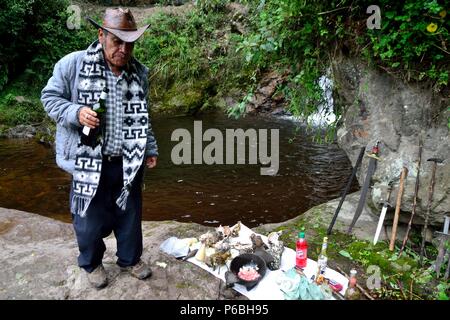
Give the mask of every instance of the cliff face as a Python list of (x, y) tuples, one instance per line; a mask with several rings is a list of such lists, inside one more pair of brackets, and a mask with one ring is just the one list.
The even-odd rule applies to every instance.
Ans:
[[(384, 73), (379, 72), (356, 60), (348, 58), (339, 58), (333, 66), (333, 71), (339, 103), (345, 110), (337, 133), (339, 145), (347, 154), (353, 165), (355, 164), (361, 147), (365, 146), (367, 151), (379, 140), (381, 161), (378, 161), (376, 171), (373, 177), (373, 186), (368, 199), (368, 204), (374, 212), (381, 212), (381, 202), (386, 196), (387, 184), (400, 176), (403, 165), (408, 169), (401, 209), (405, 214), (401, 214), (401, 220), (407, 221), (412, 210), (415, 182), (418, 170), (418, 161), (419, 139), (423, 141), (422, 161), (419, 174), (420, 184), (418, 195), (415, 224), (422, 224), (428, 203), (428, 195), (433, 163), (427, 160), (431, 158), (439, 158), (445, 161), (436, 168), (434, 195), (431, 208), (430, 223), (437, 226), (443, 223), (443, 215), (450, 213), (450, 160), (450, 143), (448, 123), (450, 112), (447, 106), (449, 99), (435, 94), (429, 89), (407, 84)], [(369, 158), (365, 156), (357, 176), (361, 186), (364, 182)], [(399, 183), (397, 179), (390, 198), (390, 203), (395, 205)]]

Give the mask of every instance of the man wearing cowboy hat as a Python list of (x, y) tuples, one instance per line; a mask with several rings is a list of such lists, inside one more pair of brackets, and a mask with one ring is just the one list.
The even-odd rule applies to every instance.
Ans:
[[(112, 9), (107, 8), (101, 25), (89, 18), (90, 22), (98, 28), (98, 40), (94, 41), (86, 50), (70, 53), (56, 63), (52, 76), (42, 91), (41, 100), (46, 111), (57, 123), (56, 144), (56, 161), (59, 167), (72, 174), (70, 197), (71, 213), (80, 253), (78, 259), (79, 266), (85, 270), (91, 284), (97, 288), (105, 287), (108, 282), (107, 275), (102, 263), (103, 256), (106, 248), (103, 239), (114, 231), (117, 242), (117, 264), (124, 270), (139, 279), (148, 278), (151, 274), (151, 268), (140, 259), (143, 249), (141, 223), (142, 207), (141, 185), (145, 165), (150, 169), (156, 167), (158, 152), (148, 113), (146, 99), (148, 92), (148, 69), (132, 56), (134, 43), (145, 31), (149, 26), (138, 28), (130, 10), (119, 8)], [(100, 127), (100, 137), (94, 146), (88, 146), (80, 142), (80, 136), (83, 129)], [(93, 108), (106, 92), (106, 111), (101, 120)]]

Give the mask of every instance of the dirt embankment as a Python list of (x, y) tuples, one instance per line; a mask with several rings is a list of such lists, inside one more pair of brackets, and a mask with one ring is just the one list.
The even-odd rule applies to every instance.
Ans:
[[(189, 2), (179, 6), (161, 6), (157, 5), (137, 6), (122, 6), (130, 9), (134, 16), (136, 21), (139, 26), (144, 24), (145, 20), (154, 14), (161, 13), (184, 14), (190, 11), (194, 8), (194, 3)], [(81, 13), (82, 17), (91, 16), (101, 16), (107, 7), (117, 7), (117, 5), (113, 5), (109, 6), (101, 5), (94, 4), (86, 1), (71, 1), (73, 5), (78, 5), (81, 9)]]

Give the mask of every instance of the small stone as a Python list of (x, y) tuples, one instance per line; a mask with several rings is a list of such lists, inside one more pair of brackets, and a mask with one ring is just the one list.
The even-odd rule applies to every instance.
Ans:
[(161, 262), (159, 262), (159, 261), (155, 263), (156, 265), (160, 267), (165, 269), (167, 267), (167, 263)]

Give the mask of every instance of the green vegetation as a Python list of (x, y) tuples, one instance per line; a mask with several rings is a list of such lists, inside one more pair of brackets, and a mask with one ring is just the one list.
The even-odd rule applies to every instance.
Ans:
[[(282, 95), (293, 113), (304, 118), (316, 112), (323, 99), (322, 89), (318, 85), (319, 77), (326, 74), (339, 52), (360, 58), (365, 62), (407, 81), (423, 81), (439, 92), (448, 85), (449, 60), (449, 16), (442, 0), (410, 0), (402, 2), (383, 0), (376, 4), (382, 9), (380, 29), (369, 29), (366, 23), (371, 14), (366, 13), (371, 1), (335, 0), (331, 1), (275, 0), (242, 0), (239, 4), (247, 6), (243, 15), (229, 8), (230, 0), (198, 1), (194, 10), (185, 14), (157, 14), (147, 20), (153, 26), (135, 46), (136, 56), (151, 68), (151, 98), (159, 111), (175, 109), (192, 114), (218, 104), (225, 106), (224, 100), (231, 92), (238, 103), (227, 111), (230, 116), (238, 117), (245, 113), (246, 104), (251, 98), (263, 74), (271, 70), (287, 73), (287, 78), (277, 89), (277, 94)], [(95, 37), (96, 31), (83, 20), (79, 29), (71, 30), (65, 25), (72, 13), (68, 8), (69, 0), (17, 0), (4, 3), (0, 16), (2, 43), (0, 47), (0, 98), (4, 103), (6, 95), (13, 94), (35, 98), (49, 76), (55, 62), (69, 52), (85, 48)], [(334, 139), (336, 127), (334, 122), (328, 129), (328, 138)], [(342, 108), (336, 105), (337, 121)], [(158, 5), (175, 3), (172, 1), (159, 1)], [(176, 93), (180, 87), (189, 94)], [(10, 89), (15, 84), (22, 92)]]
[(157, 103), (161, 101), (163, 106), (158, 110), (174, 109), (181, 108), (184, 113), (194, 113), (199, 109), (208, 105), (208, 101), (213, 98), (225, 94), (233, 87), (240, 87), (246, 79), (241, 70), (243, 63), (242, 56), (234, 54), (238, 39), (230, 33), (228, 23), (229, 17), (224, 12), (211, 9), (209, 2), (208, 6), (201, 7), (185, 15), (165, 14), (158, 14), (151, 17), (147, 22), (153, 26), (150, 32), (144, 35), (135, 48), (135, 56), (145, 64), (151, 67), (150, 80), (152, 86), (151, 95), (151, 100)]
[(0, 22), (2, 26), (0, 33), (2, 40), (0, 47), (0, 90), (8, 83), (12, 82), (16, 77), (24, 73), (25, 77), (21, 80), (29, 86), (38, 86), (43, 84), (48, 78), (56, 61), (72, 51), (78, 50), (92, 41), (92, 33), (83, 28), (76, 30), (70, 30), (65, 26), (70, 14), (66, 10), (71, 3), (67, 0), (53, 0), (49, 1), (39, 0), (16, 0), (3, 2), (4, 7), (0, 12)]
[(19, 96), (9, 93), (3, 97), (0, 101), (0, 123), (9, 126), (13, 126), (21, 124), (29, 124), (38, 123), (42, 121), (44, 117), (44, 112), (43, 108), (38, 99), (30, 100), (26, 98)]
[[(443, 1), (431, 0), (412, 0), (396, 2), (385, 0), (380, 1), (376, 4), (381, 8), (381, 28), (370, 30), (365, 23), (370, 16), (365, 10), (374, 3), (367, 1), (341, 0), (337, 1), (268, 0), (266, 1), (245, 1), (252, 8), (249, 22), (252, 31), (243, 37), (239, 49), (244, 52), (247, 68), (253, 69), (254, 81), (258, 82), (258, 75), (268, 68), (286, 68), (290, 70), (290, 75), (286, 84), (281, 88), (290, 104), (290, 109), (294, 114), (306, 117), (316, 112), (323, 97), (318, 82), (319, 77), (326, 73), (337, 52), (341, 51), (349, 55), (361, 57), (365, 62), (379, 67), (390, 73), (407, 81), (426, 81), (437, 91), (442, 90), (448, 83), (450, 65), (449, 52), (449, 18)], [(230, 112), (234, 115), (241, 114), (243, 110), (242, 105), (238, 105)], [(340, 111), (339, 106), (335, 112), (339, 117)], [(252, 85), (250, 92), (255, 89)]]
[(55, 63), (66, 54), (85, 47), (92, 41), (95, 30), (91, 28), (86, 28), (84, 22), (79, 29), (69, 30), (66, 25), (71, 12), (66, 10), (71, 3), (67, 0), (17, 0), (2, 2), (2, 9), (0, 13), (0, 23), (2, 27), (0, 33), (2, 40), (0, 44), (0, 124), (10, 126), (40, 122), (46, 117), (39, 99), (41, 90), (50, 76)]

